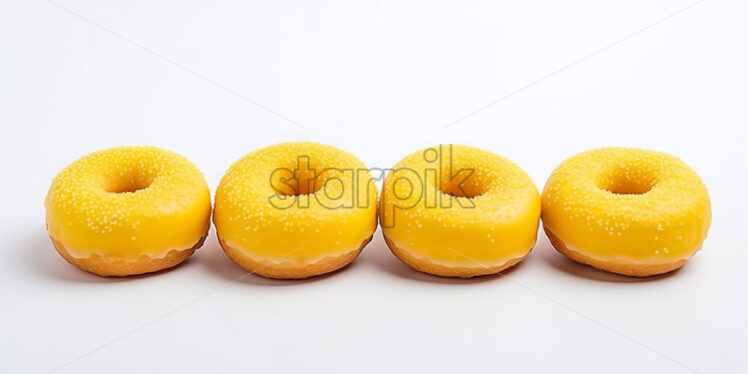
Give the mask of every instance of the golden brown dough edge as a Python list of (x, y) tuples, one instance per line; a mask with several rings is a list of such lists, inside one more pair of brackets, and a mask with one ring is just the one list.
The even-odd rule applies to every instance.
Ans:
[(617, 262), (612, 262), (600, 261), (587, 256), (577, 251), (570, 250), (561, 239), (554, 234), (543, 224), (544, 230), (551, 243), (556, 250), (573, 261), (593, 267), (597, 269), (618, 274), (635, 277), (647, 277), (667, 273), (678, 269), (684, 265), (687, 259), (678, 260), (674, 262), (654, 265), (641, 265)]
[(479, 276), (494, 275), (517, 264), (527, 257), (532, 250), (532, 248), (524, 255), (520, 257), (510, 259), (502, 264), (493, 266), (486, 266), (476, 263), (476, 266), (447, 266), (433, 263), (427, 260), (418, 259), (396, 245), (395, 242), (383, 235), (387, 245), (395, 256), (408, 266), (418, 271), (429, 274), (443, 277), (466, 278), (471, 278)]
[(163, 258), (151, 258), (144, 256), (135, 259), (119, 257), (107, 257), (99, 255), (95, 255), (89, 258), (78, 258), (71, 256), (67, 249), (58, 241), (51, 237), (50, 238), (56, 251), (69, 263), (76, 266), (81, 269), (102, 276), (112, 276), (121, 277), (155, 272), (176, 266), (185, 260), (202, 246), (207, 236), (207, 231), (193, 247), (185, 250), (171, 250)]
[(290, 263), (270, 264), (256, 260), (246, 254), (242, 249), (233, 247), (222, 240), (219, 235), (218, 238), (221, 246), (229, 258), (237, 264), (249, 272), (266, 278), (279, 279), (303, 279), (321, 275), (332, 272), (344, 267), (349, 264), (359, 255), (362, 250), (371, 240), (372, 236), (365, 239), (357, 250), (353, 250), (338, 256), (334, 256), (326, 257), (315, 263), (305, 265), (301, 267)]

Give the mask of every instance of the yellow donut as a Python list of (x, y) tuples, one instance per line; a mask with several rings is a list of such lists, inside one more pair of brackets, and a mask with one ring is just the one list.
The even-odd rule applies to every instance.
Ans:
[(376, 228), (376, 188), (369, 172), (361, 161), (353, 155), (331, 146), (306, 142), (297, 142), (274, 145), (252, 152), (233, 164), (222, 178), (216, 193), (213, 219), (223, 249), (232, 260), (250, 272), (269, 278), (301, 279), (334, 271), (352, 262), (368, 242)]
[(540, 211), (540, 199), (537, 189), (527, 174), (518, 166), (509, 160), (493, 153), (462, 145), (441, 145), (415, 152), (402, 159), (386, 177), (381, 194), (379, 216), (386, 243), (394, 254), (407, 265), (422, 272), (442, 276), (467, 278), (497, 273), (516, 264), (528, 255), (536, 242)]
[(551, 175), (544, 188), (542, 214), (544, 229), (556, 249), (573, 260), (604, 270), (625, 275), (642, 277), (665, 273), (679, 268), (702, 246), (711, 222), (710, 200), (705, 186), (700, 177), (681, 160), (665, 153), (638, 149), (620, 148), (603, 148), (578, 154), (564, 161)]
[(46, 198), (46, 223), (49, 235), (58, 253), (70, 263), (90, 272), (104, 276), (124, 276), (157, 271), (174, 266), (182, 262), (201, 246), (209, 230), (211, 205), (209, 189), (201, 172), (183, 156), (154, 147), (119, 147), (92, 153), (74, 162), (62, 170), (53, 181)]

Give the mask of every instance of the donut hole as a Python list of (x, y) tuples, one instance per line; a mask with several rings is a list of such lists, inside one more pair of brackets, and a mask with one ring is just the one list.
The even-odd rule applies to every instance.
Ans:
[(289, 171), (288, 175), (279, 175), (280, 180), (276, 183), (273, 183), (273, 185), (279, 195), (284, 196), (300, 196), (313, 194), (320, 190), (324, 184), (316, 181), (314, 170), (300, 169), (296, 169), (294, 175)]
[(105, 187), (106, 192), (118, 194), (127, 193), (133, 193), (147, 188), (152, 185), (154, 178), (153, 176), (146, 173), (132, 172), (125, 172), (111, 178), (108, 178), (108, 183)]
[(611, 172), (601, 180), (598, 184), (600, 188), (611, 193), (619, 195), (638, 195), (645, 194), (653, 188), (655, 184), (655, 178), (649, 173), (644, 170), (634, 168), (618, 167)]
[(288, 183), (293, 185), (289, 188), (285, 188), (279, 189), (279, 195), (284, 196), (300, 196), (314, 194), (322, 188), (319, 188), (313, 184), (311, 186), (307, 186), (303, 184), (293, 183)]
[[(479, 178), (477, 178), (475, 172), (466, 178), (468, 179), (460, 178), (453, 178), (449, 181), (442, 181), (439, 189), (444, 194), (460, 198), (474, 198), (487, 192), (488, 188)], [(460, 183), (463, 179), (464, 179), (464, 182)]]

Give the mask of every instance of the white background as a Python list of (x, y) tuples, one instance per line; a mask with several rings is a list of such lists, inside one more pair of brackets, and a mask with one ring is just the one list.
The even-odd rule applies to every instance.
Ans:
[[(745, 192), (748, 137), (748, 7), (743, 0), (707, 0), (694, 4), (687, 0), (546, 0), (423, 2), (387, 1), (135, 1), (0, 1), (0, 205), (0, 372), (143, 372), (466, 372), (600, 372), (746, 372), (748, 368), (748, 287)], [(352, 265), (337, 273), (305, 281), (273, 281), (246, 274), (223, 254), (212, 232), (204, 247), (182, 266), (160, 274), (126, 279), (105, 279), (68, 266), (54, 251), (44, 231), (44, 196), (52, 178), (62, 167), (89, 152), (117, 145), (152, 144), (184, 154), (204, 172), (213, 192), (227, 166), (253, 149), (286, 140), (314, 140), (338, 146), (359, 156), (370, 167), (389, 167), (411, 151), (444, 141), (478, 146), (509, 157), (529, 172), (540, 190), (553, 167), (576, 152), (605, 145), (637, 146), (665, 151), (681, 157), (701, 174), (711, 191), (714, 219), (705, 247), (680, 272), (640, 281), (574, 264), (553, 250), (542, 232), (530, 257), (505, 275), (468, 281), (437, 278), (412, 271), (391, 255), (379, 234)], [(489, 107), (448, 128), (444, 127), (492, 103)]]

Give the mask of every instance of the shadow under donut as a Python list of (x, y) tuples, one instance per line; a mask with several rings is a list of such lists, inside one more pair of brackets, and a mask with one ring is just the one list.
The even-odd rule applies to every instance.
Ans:
[(160, 274), (169, 272), (181, 266), (190, 260), (189, 259), (173, 267), (150, 273), (121, 277), (107, 277), (94, 274), (81, 269), (69, 263), (57, 253), (46, 231), (41, 230), (35, 230), (27, 234), (23, 241), (22, 248), (18, 249), (23, 252), (23, 266), (31, 272), (45, 276), (53, 279), (71, 282), (86, 283), (115, 283), (147, 278)]
[(540, 257), (550, 266), (567, 274), (596, 281), (614, 283), (644, 283), (656, 281), (668, 278), (677, 274), (682, 268), (663, 274), (646, 277), (633, 277), (609, 272), (598, 269), (591, 266), (576, 262), (568, 258), (556, 250), (544, 234), (539, 239), (535, 249)]
[[(199, 257), (198, 261), (211, 273), (227, 281), (258, 286), (290, 286), (307, 284), (325, 280), (352, 267), (351, 264), (345, 266), (330, 273), (303, 279), (275, 279), (263, 277), (256, 274), (248, 273), (248, 271), (232, 261), (226, 254), (217, 239), (214, 230), (206, 241), (202, 249), (198, 251)], [(361, 259), (358, 258), (352, 262), (353, 263)]]
[(481, 283), (502, 278), (520, 269), (522, 265), (523, 261), (499, 273), (480, 276), (469, 278), (445, 277), (433, 275), (421, 272), (411, 268), (400, 260), (394, 255), (386, 244), (380, 230), (374, 234), (374, 238), (366, 250), (370, 251), (367, 257), (377, 268), (386, 273), (402, 278), (415, 281), (427, 282), (443, 284), (470, 284)]

